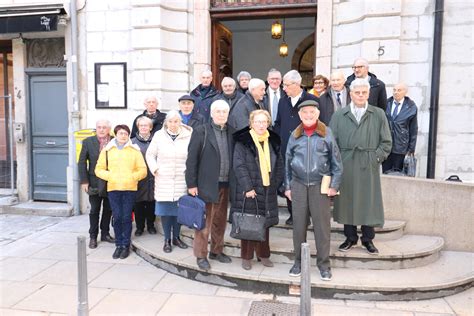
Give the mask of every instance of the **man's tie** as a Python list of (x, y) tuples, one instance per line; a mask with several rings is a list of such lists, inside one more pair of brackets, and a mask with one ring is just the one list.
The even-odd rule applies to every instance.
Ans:
[(396, 101), (394, 101), (395, 107), (394, 112), (393, 110), (392, 118), (395, 119), (397, 117), (400, 103)]
[(278, 105), (279, 99), (278, 101), (277, 93), (278, 92), (274, 91), (274, 97), (273, 99), (271, 112), (272, 116), (272, 123), (274, 124), (275, 121), (277, 117)]
[(336, 98), (340, 108), (341, 106), (342, 108), (342, 102), (340, 98), (341, 93), (339, 92), (337, 92)]

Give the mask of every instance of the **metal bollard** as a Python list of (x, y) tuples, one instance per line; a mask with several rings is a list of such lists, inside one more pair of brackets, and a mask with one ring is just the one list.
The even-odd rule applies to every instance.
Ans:
[(77, 316), (87, 316), (89, 311), (88, 304), (88, 294), (87, 271), (86, 246), (86, 236), (78, 236), (77, 239), (78, 251), (77, 255), (78, 263), (78, 299)]
[(300, 297), (300, 316), (307, 316), (311, 315), (311, 283), (310, 260), (310, 248), (308, 243), (302, 243), (301, 248), (301, 274)]

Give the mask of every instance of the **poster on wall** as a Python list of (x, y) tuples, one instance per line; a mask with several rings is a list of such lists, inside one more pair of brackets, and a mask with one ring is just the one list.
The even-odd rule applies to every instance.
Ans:
[(115, 62), (113, 63), (95, 63), (95, 106), (97, 109), (106, 108), (118, 108), (127, 109), (127, 95), (126, 72), (126, 62)]

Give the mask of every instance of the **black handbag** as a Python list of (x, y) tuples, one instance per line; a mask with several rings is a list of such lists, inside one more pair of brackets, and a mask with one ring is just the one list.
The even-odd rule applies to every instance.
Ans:
[(244, 195), (244, 199), (241, 212), (234, 212), (232, 215), (232, 228), (230, 234), (232, 238), (243, 240), (262, 241), (266, 241), (266, 232), (265, 225), (266, 217), (259, 214), (257, 199), (254, 198), (256, 205), (256, 214), (252, 214), (244, 213), (245, 207), (246, 198)]

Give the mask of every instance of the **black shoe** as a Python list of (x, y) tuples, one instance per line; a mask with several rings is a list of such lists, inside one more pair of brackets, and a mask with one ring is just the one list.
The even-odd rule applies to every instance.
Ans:
[(178, 238), (174, 238), (173, 241), (173, 245), (177, 246), (182, 249), (187, 249), (188, 247), (187, 243), (186, 245), (178, 236)]
[(97, 248), (97, 239), (95, 238), (90, 238), (89, 247), (90, 249), (94, 249)]
[(156, 234), (157, 234), (157, 229), (156, 231), (155, 227), (149, 227), (148, 229), (148, 233), (153, 235)]
[(128, 257), (130, 253), (130, 247), (126, 246), (128, 247), (122, 248), (122, 250), (120, 254), (120, 259), (124, 259)]
[(171, 244), (171, 240), (169, 239), (165, 239), (165, 242), (163, 247), (163, 251), (166, 253), (170, 253), (172, 250)]
[(141, 229), (136, 229), (135, 233), (135, 237), (136, 235), (138, 237), (142, 235), (144, 231)]
[(109, 235), (111, 234), (105, 234), (107, 235), (102, 235), (101, 237), (101, 241), (112, 243), (116, 242), (115, 241), (115, 239), (111, 236)]
[(345, 252), (349, 250), (354, 246), (357, 245), (357, 241), (354, 242), (347, 239), (339, 246), (339, 251)]
[(210, 251), (209, 255), (209, 259), (216, 260), (217, 260), (222, 263), (230, 263), (232, 262), (231, 258), (223, 253), (217, 254), (211, 253)]
[(207, 271), (211, 269), (211, 267), (207, 258), (197, 258), (197, 264), (200, 269), (203, 270)]
[(372, 241), (367, 241), (369, 242), (362, 242), (362, 244), (366, 249), (369, 254), (377, 255), (379, 252), (377, 248), (374, 245)]
[(289, 226), (293, 225), (293, 219), (291, 215), (286, 221), (286, 223), (285, 221), (286, 225), (290, 225)]
[(113, 259), (118, 259), (120, 256), (123, 249), (122, 247), (116, 247), (116, 248), (112, 256)]
[(299, 277), (301, 274), (301, 264), (298, 262), (293, 265), (289, 272), (289, 276), (294, 277)]
[(332, 278), (332, 274), (330, 269), (325, 269), (327, 270), (320, 270), (320, 276), (321, 280), (326, 281), (330, 281)]

